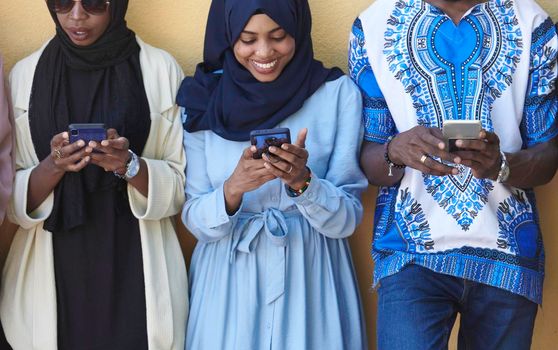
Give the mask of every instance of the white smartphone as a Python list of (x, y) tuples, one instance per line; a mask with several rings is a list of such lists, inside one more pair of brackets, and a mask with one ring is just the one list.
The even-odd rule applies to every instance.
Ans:
[(478, 139), (480, 133), (482, 129), (482, 125), (480, 120), (448, 120), (444, 122), (442, 130), (446, 143), (447, 148), (449, 152), (455, 152), (459, 150), (457, 146), (455, 145), (455, 141), (459, 139), (465, 140)]

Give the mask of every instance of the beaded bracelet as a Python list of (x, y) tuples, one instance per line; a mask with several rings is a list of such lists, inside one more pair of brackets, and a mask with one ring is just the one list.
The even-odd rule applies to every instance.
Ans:
[(396, 164), (392, 162), (389, 156), (389, 152), (388, 149), (389, 145), (394, 138), (396, 136), (395, 135), (389, 136), (384, 145), (384, 159), (388, 165), (389, 171), (388, 169), (388, 174), (389, 178), (394, 176), (392, 170), (394, 168), (398, 169), (402, 169), (406, 167), (405, 165)]
[(291, 197), (297, 197), (303, 194), (308, 188), (310, 184), (312, 176), (311, 170), (307, 167), (306, 168), (308, 171), (308, 176), (305, 180), (305, 183), (303, 187), (298, 190), (296, 190), (287, 185), (285, 185), (286, 190), (288, 195)]

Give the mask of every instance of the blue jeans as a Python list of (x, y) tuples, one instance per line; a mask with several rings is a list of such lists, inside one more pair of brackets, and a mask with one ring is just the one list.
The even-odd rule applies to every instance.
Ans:
[(459, 349), (489, 350), (501, 349), (510, 350), (530, 348), (537, 309), (537, 304), (523, 297), (501, 289), (451, 276), (438, 273), (417, 265), (409, 265), (397, 274), (381, 279), (378, 291), (378, 305), (377, 338), (379, 350), (428, 350), (447, 349), (449, 339), (457, 314), (461, 314), (458, 344)]

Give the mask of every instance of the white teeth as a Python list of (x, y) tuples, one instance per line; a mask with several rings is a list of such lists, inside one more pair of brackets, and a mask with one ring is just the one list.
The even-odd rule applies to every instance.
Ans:
[(262, 69), (270, 69), (274, 67), (276, 65), (277, 61), (278, 60), (274, 60), (274, 61), (264, 64), (253, 61), (254, 64), (258, 67)]

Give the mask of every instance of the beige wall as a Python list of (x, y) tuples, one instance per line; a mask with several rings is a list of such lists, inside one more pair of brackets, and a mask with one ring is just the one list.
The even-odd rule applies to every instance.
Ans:
[[(130, 26), (146, 41), (167, 50), (175, 56), (183, 67), (186, 73), (192, 73), (195, 65), (201, 58), (205, 22), (210, 0), (131, 0), (128, 18)], [(4, 55), (8, 69), (17, 61), (37, 48), (53, 33), (53, 24), (46, 10), (43, 0), (0, 0), (0, 52)], [(558, 342), (558, 324), (555, 320), (558, 313), (558, 236), (555, 231), (558, 226), (558, 201), (555, 194), (558, 189), (558, 179), (538, 190), (539, 200), (547, 253), (547, 276), (545, 287), (544, 307), (540, 310), (535, 332), (533, 349), (555, 349)], [(346, 65), (346, 50), (348, 33), (353, 20), (373, 0), (310, 0), (314, 18), (314, 40), (317, 56), (328, 65), (337, 65), (345, 69)], [(371, 188), (365, 197), (367, 214), (363, 224), (352, 239), (354, 257), (360, 280), (362, 297), (367, 316), (370, 342), (373, 343), (375, 326), (374, 313), (375, 297), (370, 288), (371, 272), (370, 246), (372, 217), (375, 189)], [(558, 0), (539, 0), (538, 2), (558, 21)], [(186, 238), (185, 245), (191, 248), (190, 241)]]

